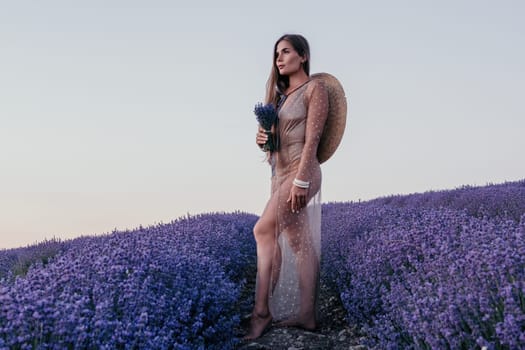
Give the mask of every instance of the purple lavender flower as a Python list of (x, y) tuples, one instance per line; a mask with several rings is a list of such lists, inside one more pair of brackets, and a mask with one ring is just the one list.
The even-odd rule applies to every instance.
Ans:
[(275, 145), (271, 131), (272, 127), (277, 120), (278, 117), (277, 112), (273, 104), (268, 104), (264, 105), (261, 103), (257, 103), (254, 108), (254, 112), (257, 120), (268, 136), (268, 140), (262, 147), (263, 151), (275, 151)]
[(255, 106), (254, 111), (257, 120), (262, 127), (266, 130), (271, 130), (272, 125), (276, 122), (277, 118), (277, 112), (273, 104), (268, 104), (264, 105), (261, 103), (257, 103)]
[[(366, 331), (372, 347), (384, 349), (525, 349), (525, 180), (504, 184), (381, 198), (365, 202), (323, 204), (322, 278), (337, 288), (350, 322)], [(68, 241), (52, 241), (25, 248), (0, 250), (0, 349), (45, 348), (87, 348), (232, 349), (235, 345), (235, 329), (239, 326), (241, 314), (249, 312), (254, 299), (240, 297), (248, 275), (253, 277), (256, 264), (255, 245), (252, 232), (257, 216), (237, 212), (232, 214), (203, 214), (149, 227)]]
[(359, 203), (331, 203), (323, 206), (323, 274), (337, 285), (350, 322), (360, 325), (368, 334), (371, 345), (378, 348), (405, 349), (471, 349), (483, 347), (490, 349), (525, 349), (525, 185), (523, 181), (474, 188), (470, 187), (403, 196), (392, 196)]
[(13, 251), (0, 251), (0, 261), (5, 261), (6, 277), (12, 276), (12, 266), (21, 257), (32, 263), (25, 273), (8, 278), (0, 278), (0, 348), (86, 348), (109, 349), (119, 348), (232, 349), (236, 342), (234, 330), (239, 326), (241, 312), (246, 313), (250, 308), (238, 308), (244, 301), (239, 298), (251, 266), (255, 266), (255, 245), (251, 234), (256, 217), (250, 214), (236, 213), (232, 214), (211, 214), (185, 218), (166, 224), (94, 237), (84, 237), (67, 242), (53, 258), (45, 261), (41, 257), (55, 252), (46, 247)]

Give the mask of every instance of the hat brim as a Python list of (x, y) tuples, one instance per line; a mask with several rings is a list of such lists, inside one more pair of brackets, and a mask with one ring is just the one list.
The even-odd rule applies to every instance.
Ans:
[(327, 73), (317, 73), (310, 76), (311, 79), (318, 79), (322, 81), (327, 89), (329, 102), (328, 115), (318, 148), (317, 155), (319, 163), (323, 163), (333, 155), (340, 143), (345, 130), (347, 114), (347, 102), (344, 90), (339, 81), (333, 76)]

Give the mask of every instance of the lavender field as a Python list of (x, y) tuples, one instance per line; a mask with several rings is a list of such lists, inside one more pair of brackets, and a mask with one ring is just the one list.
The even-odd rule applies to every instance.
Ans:
[[(525, 349), (525, 180), (510, 183), (380, 198), (368, 202), (328, 203), (323, 205), (322, 275), (338, 290), (350, 324), (357, 324), (368, 333), (368, 347), (380, 349)], [(213, 213), (181, 218), (170, 223), (66, 241), (52, 240), (28, 247), (0, 251), (0, 349), (143, 349), (227, 349), (236, 347), (240, 316), (250, 311), (250, 302), (240, 293), (252, 285), (255, 263), (255, 244), (251, 231), (257, 219), (255, 215), (239, 212), (226, 214)]]

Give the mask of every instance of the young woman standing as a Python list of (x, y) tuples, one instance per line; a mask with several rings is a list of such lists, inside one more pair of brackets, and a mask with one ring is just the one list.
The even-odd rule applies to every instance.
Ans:
[[(278, 122), (273, 128), (278, 147), (268, 155), (272, 167), (271, 196), (260, 218), (253, 229), (257, 247), (257, 274), (255, 300), (249, 331), (244, 339), (256, 339), (275, 321), (281, 321), (276, 325), (301, 327), (312, 331), (317, 325), (316, 309), (319, 281), (321, 212), (320, 192), (321, 186), (321, 171), (318, 156), (318, 149), (329, 111), (329, 95), (322, 79), (311, 79), (309, 69), (310, 52), (308, 42), (300, 35), (287, 34), (278, 39), (274, 46), (273, 68), (267, 83), (266, 103), (273, 103), (278, 109)], [(260, 147), (266, 142), (268, 136), (260, 129), (255, 139)]]

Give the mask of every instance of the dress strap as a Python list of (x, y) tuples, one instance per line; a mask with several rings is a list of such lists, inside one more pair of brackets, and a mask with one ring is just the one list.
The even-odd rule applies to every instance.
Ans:
[(278, 112), (284, 103), (287, 97), (288, 96), (284, 94), (280, 94), (279, 101), (277, 103), (277, 110)]

